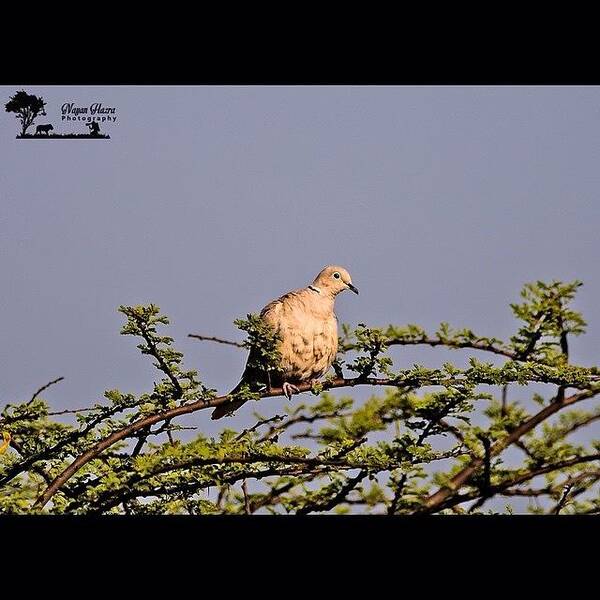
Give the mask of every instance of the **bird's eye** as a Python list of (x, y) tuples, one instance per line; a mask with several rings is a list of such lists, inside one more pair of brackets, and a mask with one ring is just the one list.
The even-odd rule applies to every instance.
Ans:
[(340, 277), (341, 277), (339, 272), (335, 272), (334, 271), (333, 276), (336, 279), (340, 279)]

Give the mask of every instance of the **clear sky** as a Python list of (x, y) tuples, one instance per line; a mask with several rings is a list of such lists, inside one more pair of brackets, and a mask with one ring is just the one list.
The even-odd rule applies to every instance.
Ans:
[[(53, 123), (55, 131), (86, 131), (83, 125), (61, 123), (59, 106), (68, 101), (84, 107), (95, 101), (117, 108), (117, 123), (100, 126), (111, 135), (110, 141), (16, 141), (18, 123), (12, 114), (0, 113), (0, 245), (2, 329), (0, 403), (27, 400), (36, 388), (59, 375), (66, 379), (44, 395), (56, 409), (84, 407), (100, 399), (107, 388), (138, 393), (150, 388), (154, 370), (135, 348), (136, 340), (118, 335), (123, 320), (116, 310), (119, 304), (156, 302), (170, 317), (176, 345), (206, 384), (226, 393), (237, 382), (245, 360), (244, 351), (187, 339), (188, 332), (242, 339), (232, 322), (290, 289), (305, 286), (328, 262), (346, 265), (361, 293), (340, 295), (336, 309), (341, 322), (377, 325), (415, 323), (434, 329), (441, 320), (486, 335), (507, 338), (516, 330), (508, 304), (517, 300), (522, 283), (538, 279), (584, 280), (576, 305), (589, 320), (588, 335), (572, 343), (572, 359), (583, 364), (598, 364), (600, 333), (599, 299), (600, 87), (44, 87), (26, 86), (28, 92), (44, 96), (48, 114), (36, 123)], [(420, 360), (437, 367), (448, 356), (411, 347), (393, 351), (397, 367), (408, 367)], [(247, 405), (228, 425), (239, 426), (255, 422)], [(194, 419), (209, 434), (217, 427), (204, 411)], [(17, 88), (1, 87), (2, 106)], [(286, 400), (264, 400), (279, 408)]]

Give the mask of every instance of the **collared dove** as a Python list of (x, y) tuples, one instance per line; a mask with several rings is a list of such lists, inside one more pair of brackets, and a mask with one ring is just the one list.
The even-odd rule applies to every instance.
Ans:
[[(284, 392), (288, 398), (299, 391), (295, 384), (316, 380), (326, 373), (334, 361), (338, 346), (337, 318), (334, 312), (335, 297), (341, 292), (348, 289), (358, 294), (347, 270), (339, 266), (332, 265), (324, 268), (310, 285), (304, 288), (292, 291), (269, 303), (261, 310), (260, 317), (274, 329), (279, 335), (278, 349), (281, 356), (280, 371), (271, 375), (270, 387), (283, 387)], [(253, 385), (259, 380), (260, 373), (248, 365), (257, 364), (251, 351), (241, 381), (229, 394), (236, 394), (244, 384)], [(218, 419), (232, 413), (246, 401), (238, 399), (216, 407), (212, 414), (212, 419)]]

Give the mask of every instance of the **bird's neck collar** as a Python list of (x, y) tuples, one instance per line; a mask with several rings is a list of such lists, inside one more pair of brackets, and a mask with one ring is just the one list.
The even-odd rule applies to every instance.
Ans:
[(309, 289), (319, 294), (321, 294), (321, 290), (320, 288), (312, 284), (308, 286)]

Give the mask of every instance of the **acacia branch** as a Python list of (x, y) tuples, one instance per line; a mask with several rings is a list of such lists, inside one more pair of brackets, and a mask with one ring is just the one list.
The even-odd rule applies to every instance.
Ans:
[[(255, 513), (258, 509), (275, 504), (281, 501), (281, 496), (290, 491), (295, 487), (300, 484), (300, 481), (291, 481), (277, 488), (273, 486), (270, 491), (259, 498), (250, 502), (250, 513)], [(304, 481), (314, 478), (311, 474), (310, 478), (304, 478)]]
[(552, 512), (558, 515), (567, 502), (574, 484), (570, 483), (564, 486), (563, 492), (560, 498)]
[[(497, 494), (502, 494), (511, 487), (531, 480), (538, 476), (580, 464), (597, 461), (600, 460), (600, 453), (590, 455), (580, 456), (541, 467), (510, 478), (496, 485), (490, 486), (488, 499)], [(476, 490), (447, 498), (447, 499), (436, 506), (435, 510), (440, 510), (452, 507), (481, 497), (481, 490)], [(434, 512), (433, 510), (426, 510), (424, 511), (417, 511), (417, 513)]]
[[(273, 465), (278, 464), (287, 465), (299, 465), (304, 468), (323, 470), (333, 468), (350, 470), (358, 468), (365, 468), (369, 466), (355, 461), (348, 461), (345, 456), (365, 442), (368, 438), (362, 438), (337, 452), (334, 456), (327, 458), (319, 455), (310, 457), (298, 456), (275, 455), (260, 453), (256, 453), (250, 456), (243, 454), (233, 455), (222, 457), (196, 457), (177, 463), (162, 463), (150, 472), (144, 474), (136, 473), (123, 483), (125, 489), (119, 490), (110, 490), (101, 494), (96, 500), (95, 504), (101, 504), (110, 501), (112, 506), (119, 504), (122, 500), (122, 493), (134, 490), (133, 486), (144, 482), (157, 476), (175, 471), (183, 471), (198, 467), (229, 465), (243, 465), (263, 463)], [(99, 483), (99, 479), (93, 483)]]
[[(458, 349), (472, 349), (479, 350), (503, 356), (515, 360), (519, 359), (519, 354), (508, 349), (496, 346), (488, 342), (480, 341), (454, 340), (424, 336), (425, 337), (415, 339), (399, 338), (388, 338), (384, 341), (387, 346), (427, 345), (432, 347), (441, 346)], [(213, 336), (206, 336), (198, 334), (188, 334), (188, 337), (197, 339), (203, 341), (209, 341), (241, 348), (247, 347), (242, 343), (233, 341)], [(343, 353), (357, 348), (356, 343), (341, 343), (339, 350)]]
[(576, 431), (593, 423), (600, 419), (600, 413), (596, 413), (598, 414), (593, 414), (586, 417), (581, 420), (574, 423), (560, 433), (560, 440), (568, 436)]
[(317, 502), (308, 504), (299, 509), (297, 515), (308, 514), (311, 512), (325, 512), (330, 510), (345, 500), (347, 495), (367, 476), (368, 472), (367, 470), (361, 470), (358, 475), (347, 480), (340, 490), (331, 498), (321, 503)]
[[(90, 514), (100, 514), (129, 499), (144, 497), (157, 497), (165, 495), (178, 494), (189, 492), (196, 492), (214, 486), (215, 481), (205, 481), (179, 482), (176, 484), (168, 484), (161, 486), (153, 486), (149, 489), (127, 488), (117, 495), (105, 500), (103, 504), (97, 502), (90, 509)], [(223, 486), (230, 485), (245, 479), (261, 479), (273, 476), (298, 476), (307, 474), (307, 466), (300, 463), (295, 465), (282, 467), (271, 466), (260, 471), (247, 471), (239, 472), (220, 478), (219, 485)], [(309, 467), (312, 477), (326, 474), (337, 467), (331, 466)], [(220, 503), (224, 494), (220, 494)]]
[(56, 379), (49, 382), (43, 386), (38, 389), (33, 395), (29, 401), (26, 405), (28, 406), (32, 404), (34, 401), (39, 395), (42, 392), (53, 385), (65, 379), (61, 376)]
[[(419, 436), (415, 444), (419, 448), (429, 436), (433, 427), (441, 421), (450, 411), (459, 400), (450, 403), (442, 410), (433, 415)], [(403, 473), (395, 491), (387, 511), (388, 516), (394, 515), (396, 511), (404, 490), (408, 477), (408, 471)], [(451, 426), (444, 422), (441, 429), (448, 430)], [(410, 464), (415, 464), (415, 458), (411, 458)], [(460, 442), (464, 441), (461, 435)]]
[(141, 316), (128, 310), (124, 312), (125, 315), (135, 320), (140, 331), (139, 335), (144, 339), (148, 347), (148, 351), (144, 352), (144, 349), (142, 352), (148, 354), (157, 360), (159, 370), (163, 372), (170, 380), (175, 390), (174, 398), (179, 400), (183, 395), (183, 391), (179, 382), (172, 370), (167, 364), (157, 347), (155, 341), (149, 333), (147, 324)]
[[(61, 473), (35, 502), (32, 508), (41, 509), (50, 499), (78, 470), (113, 444), (134, 434), (138, 431), (156, 423), (201, 410), (218, 406), (234, 400), (235, 396), (227, 395), (209, 399), (204, 398), (144, 417), (109, 435), (80, 455)], [(372, 377), (340, 378), (325, 380), (321, 385), (322, 390), (345, 387), (354, 387), (358, 385), (387, 386), (399, 388), (412, 389), (417, 386), (455, 386), (464, 384), (464, 376), (445, 376), (440, 374), (428, 375), (424, 377), (406, 375), (401, 373), (391, 378), (380, 378)], [(259, 393), (260, 398), (274, 397), (284, 395), (282, 388), (272, 388)], [(572, 402), (564, 400), (554, 404), (560, 408), (547, 407), (547, 410), (554, 412)], [(308, 391), (313, 389), (312, 383), (308, 382), (297, 386), (300, 392)], [(548, 382), (549, 376), (542, 377), (533, 374), (528, 380)], [(577, 396), (582, 398), (597, 394), (588, 390)], [(537, 424), (538, 420), (522, 433), (518, 437)], [(591, 380), (596, 380), (597, 376), (587, 376)], [(561, 377), (555, 377), (556, 381), (562, 381)], [(478, 383), (487, 383), (483, 380)]]
[[(260, 443), (271, 439), (274, 434), (278, 435), (295, 425), (302, 423), (314, 423), (315, 421), (341, 417), (350, 416), (346, 413), (340, 413), (338, 410), (331, 413), (324, 413), (312, 415), (302, 415), (302, 414), (290, 417), (279, 425), (272, 425), (269, 429), (259, 440)], [(293, 440), (303, 437), (309, 437), (304, 434), (296, 434), (291, 436)], [(284, 420), (282, 416), (280, 419), (271, 419), (274, 421)], [(320, 439), (320, 437), (315, 435), (316, 439)]]
[(553, 509), (549, 512), (552, 514), (559, 514), (569, 501), (586, 492), (600, 479), (600, 471), (596, 470), (584, 471), (576, 476), (570, 477), (563, 483), (563, 493), (560, 499)]
[(432, 347), (441, 346), (458, 349), (473, 349), (487, 352), (498, 355), (504, 356), (513, 360), (518, 360), (518, 354), (506, 348), (502, 348), (486, 342), (472, 341), (462, 341), (439, 338), (424, 337), (415, 340), (399, 338), (390, 338), (385, 342), (388, 347), (399, 345), (403, 346), (412, 345), (427, 345)]
[[(245, 437), (248, 434), (255, 431), (264, 425), (274, 422), (282, 421), (285, 417), (281, 415), (274, 415), (273, 417), (259, 420), (256, 424), (249, 428), (245, 429), (236, 436), (235, 441), (239, 441)], [(259, 441), (264, 441), (263, 439)]]
[[(521, 438), (525, 434), (533, 429), (540, 423), (567, 406), (599, 394), (600, 390), (588, 390), (553, 402), (528, 419), (508, 435), (494, 444), (490, 449), (489, 456), (494, 457)], [(436, 511), (445, 500), (454, 494), (466, 483), (470, 480), (480, 467), (484, 464), (485, 458), (474, 458), (471, 463), (452, 478), (447, 486), (441, 488), (426, 500), (425, 507), (421, 512), (430, 513)]]
[[(77, 457), (65, 470), (54, 479), (52, 483), (36, 501), (32, 508), (41, 509), (60, 488), (80, 469), (91, 460), (95, 458), (108, 448), (117, 442), (130, 436), (140, 430), (159, 422), (169, 419), (222, 405), (233, 400), (233, 396), (227, 395), (211, 399), (203, 399), (144, 417), (119, 430), (114, 432)], [(357, 385), (392, 386), (399, 386), (393, 379), (387, 379), (369, 378), (361, 381), (357, 378), (347, 379), (342, 378), (323, 382), (323, 389), (328, 389), (344, 387), (353, 387)], [(281, 396), (285, 395), (282, 388), (273, 388), (260, 394), (261, 398)], [(297, 386), (300, 392), (312, 390), (312, 383), (305, 383)]]
[(112, 406), (89, 421), (83, 430), (76, 430), (70, 433), (55, 444), (31, 455), (22, 462), (15, 465), (6, 472), (0, 479), (0, 485), (4, 485), (18, 475), (28, 469), (35, 463), (41, 460), (49, 459), (55, 454), (70, 444), (72, 444), (83, 438), (105, 419), (135, 406), (134, 404), (129, 406)]
[(245, 348), (246, 346), (242, 343), (224, 339), (213, 336), (205, 336), (198, 334), (188, 334), (188, 337), (196, 339), (203, 341), (210, 341), (226, 345), (229, 345), (240, 348)]
[(82, 408), (78, 409), (67, 409), (59, 411), (48, 412), (46, 416), (55, 416), (69, 414), (76, 414), (85, 412), (89, 412), (95, 410), (94, 408)]
[[(43, 478), (47, 485), (51, 484), (52, 479), (46, 472), (43, 468), (37, 465), (33, 465), (32, 470)], [(13, 438), (10, 439), (10, 445), (19, 455), (23, 456), (24, 454), (23, 450), (20, 444)]]
[(247, 486), (247, 481), (248, 480), (244, 479), (242, 484), (242, 488), (244, 500), (244, 508), (246, 515), (251, 514), (250, 498), (249, 497)]
[(468, 512), (471, 513), (480, 508), (490, 497), (491, 477), (491, 459), (490, 452), (491, 444), (487, 436), (483, 434), (477, 435), (484, 447), (484, 461), (483, 484), (480, 486), (481, 496), (477, 502), (470, 508)]

